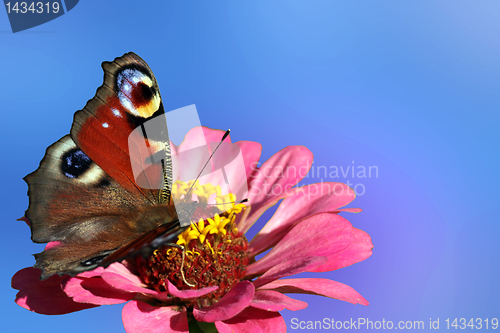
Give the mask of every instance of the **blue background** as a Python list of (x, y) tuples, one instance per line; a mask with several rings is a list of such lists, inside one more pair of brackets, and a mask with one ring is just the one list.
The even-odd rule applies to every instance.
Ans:
[[(330, 318), (341, 320), (362, 317), (374, 320), (423, 320), (428, 328), (429, 318), (443, 320), (456, 317), (499, 318), (499, 212), (500, 76), (500, 5), (499, 1), (205, 1), (88, 1), (81, 1), (70, 13), (36, 28), (12, 34), (5, 11), (0, 10), (0, 34), (1, 182), (2, 264), (0, 280), (2, 326), (6, 332), (117, 332), (122, 330), (120, 305), (102, 307), (62, 316), (45, 316), (29, 312), (13, 303), (16, 292), (10, 288), (10, 278), (17, 270), (35, 264), (31, 254), (40, 252), (43, 245), (31, 244), (28, 226), (17, 220), (28, 206), (27, 187), (22, 178), (37, 168), (47, 146), (69, 132), (74, 112), (82, 108), (102, 82), (101, 63), (133, 50), (147, 61), (158, 79), (166, 111), (195, 103), (203, 125), (232, 130), (232, 140), (253, 140), (263, 143), (262, 161), (286, 145), (305, 144), (315, 155), (315, 166), (378, 166), (378, 177), (307, 177), (303, 184), (323, 181), (348, 181), (366, 191), (349, 206), (365, 209), (359, 214), (343, 214), (357, 227), (371, 234), (375, 248), (372, 256), (366, 261), (337, 271), (313, 275), (333, 279), (351, 285), (371, 303), (366, 307), (317, 296), (299, 295), (310, 307), (298, 312), (282, 311), (290, 333), (292, 317), (302, 321)], [(269, 212), (258, 223), (258, 230), (270, 216)]]

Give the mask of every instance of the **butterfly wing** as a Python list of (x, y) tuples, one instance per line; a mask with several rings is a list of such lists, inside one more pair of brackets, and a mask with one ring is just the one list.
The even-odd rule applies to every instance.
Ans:
[[(35, 266), (42, 269), (42, 279), (56, 273), (74, 275), (112, 262), (104, 259), (119, 251), (118, 259), (122, 259), (123, 253), (132, 254), (141, 250), (135, 245), (141, 237), (149, 243), (152, 234), (168, 233), (169, 239), (181, 232), (183, 228), (160, 228), (163, 224), (177, 221), (175, 209), (169, 202), (168, 182), (171, 182), (171, 165), (168, 140), (168, 134), (163, 133), (158, 137), (139, 137), (136, 145), (147, 143), (147, 151), (143, 151), (131, 160), (129, 147), (135, 148), (134, 143), (130, 144), (129, 137), (135, 128), (142, 126), (148, 121), (164, 113), (156, 80), (147, 64), (135, 54), (129, 53), (111, 62), (103, 62), (104, 83), (84, 108), (76, 113), (70, 136), (66, 136), (48, 148), (39, 168), (25, 178), (29, 186), (30, 203), (26, 215), (31, 223), (32, 241), (41, 243), (58, 241), (60, 245), (35, 255), (37, 262)], [(163, 153), (163, 164), (147, 163), (147, 155)], [(133, 163), (145, 171), (137, 178), (132, 169)], [(140, 187), (137, 180), (142, 177), (142, 183), (152, 184), (147, 188)]]
[[(73, 125), (71, 129), (71, 136), (76, 143), (89, 157), (127, 190), (136, 194), (145, 196), (152, 202), (158, 202), (158, 189), (162, 180), (162, 171), (159, 164), (152, 164), (146, 177), (150, 183), (149, 190), (139, 187), (132, 168), (143, 169), (145, 154), (131, 154), (129, 150), (129, 137), (134, 130), (152, 119), (162, 121), (166, 131), (166, 123), (163, 117), (164, 110), (157, 82), (149, 66), (138, 56), (133, 53), (129, 53), (110, 62), (103, 62), (102, 67), (104, 71), (104, 84), (97, 89), (95, 97), (89, 101), (83, 109), (75, 113)], [(146, 138), (152, 150), (149, 154), (153, 154), (159, 149), (169, 149), (168, 134), (163, 137), (152, 137)], [(165, 158), (169, 159), (170, 155), (168, 150)], [(166, 164), (171, 165), (171, 160), (167, 160)], [(140, 161), (136, 156), (142, 157)]]

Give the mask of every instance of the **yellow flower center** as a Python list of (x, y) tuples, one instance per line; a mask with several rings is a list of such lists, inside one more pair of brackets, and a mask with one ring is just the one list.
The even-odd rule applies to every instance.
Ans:
[[(197, 223), (193, 224), (178, 236), (177, 245), (185, 249), (184, 263), (182, 249), (166, 245), (154, 251), (151, 257), (144, 259), (139, 256), (137, 260), (138, 271), (144, 283), (158, 291), (166, 291), (167, 279), (179, 289), (197, 289), (217, 285), (220, 289), (196, 301), (199, 305), (206, 306), (214, 303), (242, 279), (245, 274), (246, 267), (249, 263), (247, 238), (237, 230), (234, 223), (236, 216), (247, 207), (243, 204), (235, 204), (236, 196), (231, 193), (223, 195), (219, 186), (214, 186), (210, 184), (200, 185), (196, 183), (191, 191), (196, 196), (195, 200), (199, 202), (198, 210), (203, 210), (192, 215), (213, 216), (207, 219), (199, 218)], [(186, 183), (178, 181), (173, 186), (172, 193), (175, 202), (183, 201), (188, 203), (194, 199), (184, 197), (192, 186), (193, 182)], [(216, 204), (208, 204), (214, 200)], [(185, 281), (194, 286), (189, 286)]]

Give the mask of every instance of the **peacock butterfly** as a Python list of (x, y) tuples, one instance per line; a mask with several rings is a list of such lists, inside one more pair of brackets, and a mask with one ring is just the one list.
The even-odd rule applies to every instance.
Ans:
[[(146, 62), (134, 53), (128, 53), (110, 62), (103, 62), (104, 81), (82, 110), (76, 111), (70, 133), (48, 147), (38, 169), (24, 178), (28, 185), (29, 206), (25, 215), (30, 222), (32, 240), (37, 243), (48, 243), (57, 244), (36, 255), (35, 267), (42, 269), (41, 279), (45, 279), (54, 274), (68, 274), (74, 276), (79, 273), (112, 263), (137, 254), (147, 255), (161, 245), (172, 242), (189, 225), (191, 217), (197, 208), (197, 202), (174, 201), (171, 190), (173, 179), (173, 157), (165, 113), (156, 79)], [(223, 149), (221, 163), (213, 159), (209, 169), (222, 171), (222, 176), (216, 177), (228, 183), (223, 164), (238, 160), (237, 169), (243, 170), (240, 152), (234, 146)], [(207, 159), (207, 154), (199, 154), (199, 148), (184, 152), (184, 160), (189, 160), (186, 156)], [(240, 179), (239, 189), (246, 187), (246, 176), (232, 174), (231, 179)], [(187, 179), (200, 179), (203, 170), (193, 170)], [(213, 147), (204, 149), (200, 146), (204, 152), (213, 152)], [(178, 168), (190, 169), (178, 164)]]

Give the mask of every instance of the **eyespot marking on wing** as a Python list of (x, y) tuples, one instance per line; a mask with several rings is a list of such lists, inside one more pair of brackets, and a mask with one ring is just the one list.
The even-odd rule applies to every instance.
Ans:
[(87, 171), (90, 167), (92, 162), (88, 156), (84, 154), (81, 150), (77, 148), (73, 148), (63, 154), (62, 159), (61, 166), (61, 170), (64, 175), (69, 178), (78, 178)]
[(69, 137), (62, 139), (58, 148), (53, 152), (55, 158), (58, 159), (58, 166), (62, 174), (66, 177), (78, 180), (85, 183), (103, 186), (109, 185), (109, 181), (106, 180), (104, 171), (84, 153), (81, 149), (77, 147), (73, 140)]
[[(152, 79), (147, 75), (135, 68), (127, 68), (120, 72), (116, 77), (117, 93), (121, 105), (133, 115), (144, 118), (150, 118), (159, 108), (161, 99), (157, 88)], [(118, 111), (113, 110), (113, 113), (117, 116), (121, 116)]]

